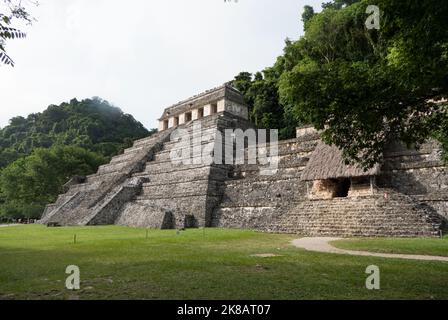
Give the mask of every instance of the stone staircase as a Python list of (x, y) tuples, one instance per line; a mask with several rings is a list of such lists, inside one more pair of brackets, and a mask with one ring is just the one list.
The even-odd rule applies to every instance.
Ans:
[[(257, 164), (236, 166), (224, 186), (224, 194), (220, 205), (214, 210), (212, 224), (215, 227), (267, 230), (283, 213), (296, 203), (306, 199), (307, 191), (306, 185), (301, 180), (301, 173), (308, 161), (310, 156), (318, 142), (315, 138), (302, 140), (296, 139), (278, 142), (278, 155), (279, 159), (278, 170), (274, 175), (264, 175)], [(266, 145), (268, 151), (270, 146)]]
[[(208, 155), (211, 161), (214, 150), (216, 134), (227, 128), (245, 126), (244, 120), (222, 113), (195, 121), (191, 121), (177, 128), (185, 135), (189, 135), (191, 139), (188, 145), (192, 151), (192, 159), (189, 153), (182, 152), (186, 145), (179, 145), (179, 141), (170, 141), (172, 130), (163, 131), (148, 138), (136, 141), (132, 147), (112, 159), (110, 163), (99, 167), (96, 174), (86, 177), (84, 182), (70, 185), (66, 193), (58, 197), (56, 203), (47, 206), (40, 223), (52, 225), (84, 225), (115, 224), (140, 227), (177, 228), (211, 226), (211, 213), (221, 200), (223, 191), (223, 183), (228, 178), (229, 166), (203, 161)], [(199, 132), (195, 126), (200, 123), (201, 127)]]
[(340, 198), (328, 200), (308, 200), (298, 203), (282, 215), (278, 217), (276, 222), (265, 231), (280, 232), (313, 236), (328, 236), (351, 237), (355, 236), (374, 237), (380, 236), (401, 237), (411, 237), (420, 236), (429, 237), (438, 236), (440, 231), (446, 228), (446, 220), (428, 207), (412, 198), (394, 191), (384, 189), (375, 195), (355, 198)]
[[(163, 131), (147, 138), (136, 141), (132, 147), (112, 159), (110, 163), (99, 167), (96, 174), (86, 177), (74, 177), (66, 186), (67, 192), (59, 196), (55, 203), (47, 206), (40, 223), (51, 225), (95, 225), (114, 224), (137, 227), (166, 228), (210, 227), (257, 229), (263, 231), (325, 236), (392, 236), (396, 237), (419, 236), (437, 236), (440, 230), (446, 228), (446, 220), (433, 209), (435, 202), (443, 210), (447, 203), (433, 193), (423, 196), (408, 196), (384, 185), (375, 195), (361, 197), (339, 198), (328, 200), (308, 200), (309, 185), (301, 180), (302, 173), (319, 140), (317, 135), (302, 136), (296, 139), (278, 142), (278, 170), (272, 175), (267, 175), (258, 158), (250, 159), (250, 153), (245, 149), (246, 160), (256, 160), (256, 164), (230, 165), (213, 163), (211, 157), (216, 150), (218, 134), (227, 129), (240, 128), (244, 130), (252, 126), (246, 121), (225, 112), (190, 122), (177, 127), (192, 138), (188, 143), (193, 155), (183, 153), (185, 145), (170, 140), (172, 130)], [(271, 145), (265, 144), (257, 147), (269, 151)], [(200, 131), (196, 131), (198, 123), (202, 126)], [(444, 188), (439, 188), (441, 193), (445, 192)]]
[(311, 139), (299, 140), (295, 139), (279, 143), (279, 171), (273, 176), (260, 175), (259, 165), (248, 165), (236, 166), (232, 173), (231, 179), (225, 182), (225, 188), (222, 201), (213, 214), (213, 226), (231, 228), (254, 229), (263, 231), (318, 236), (370, 236), (412, 237), (419, 236), (431, 237), (439, 235), (440, 230), (446, 229), (446, 220), (431, 207), (417, 197), (408, 196), (393, 189), (379, 189), (375, 195), (359, 197), (339, 198), (328, 200), (309, 200), (307, 186), (301, 179), (301, 174), (318, 140)]
[[(163, 148), (157, 152), (152, 160), (147, 162), (143, 171), (134, 175), (134, 177), (146, 177), (150, 178), (142, 186), (142, 192), (134, 197), (125, 207), (122, 217), (117, 220), (118, 224), (137, 226), (148, 226), (160, 225), (159, 211), (169, 212), (170, 217), (164, 220), (172, 222), (171, 228), (182, 228), (211, 226), (212, 212), (218, 206), (222, 199), (224, 183), (228, 178), (231, 166), (223, 164), (215, 164), (206, 159), (214, 155), (214, 149), (218, 132), (222, 134), (225, 129), (249, 126), (245, 120), (222, 113), (177, 127), (192, 138), (188, 145), (192, 153), (181, 153), (185, 147), (174, 141), (164, 143)], [(146, 211), (152, 213), (148, 216), (143, 214), (137, 215), (132, 213)], [(198, 123), (202, 124), (200, 133), (195, 127)], [(177, 162), (171, 159), (175, 154)]]
[(114, 157), (110, 163), (99, 167), (97, 173), (87, 177), (83, 183), (75, 184), (71, 185), (66, 193), (59, 196), (55, 203), (47, 206), (40, 223), (51, 225), (78, 225), (101, 224), (110, 224), (114, 222), (123, 204), (133, 198), (140, 190), (142, 185), (147, 179), (147, 177), (134, 177), (135, 173), (141, 172), (144, 168), (145, 163), (153, 158), (156, 152), (160, 150), (165, 142), (169, 139), (171, 131), (165, 131), (147, 138), (136, 141), (132, 147), (128, 149), (122, 154)]
[[(127, 225), (141, 226), (147, 224), (154, 226), (155, 222), (143, 217), (130, 218), (134, 210), (138, 211), (145, 207), (149, 211), (158, 211), (161, 207), (172, 215), (172, 227), (179, 228), (205, 226), (210, 226), (211, 209), (219, 202), (222, 194), (221, 187), (222, 181), (227, 175), (227, 167), (204, 162), (202, 156), (195, 156), (193, 150), (200, 151), (200, 155), (212, 154), (215, 141), (215, 136), (218, 129), (216, 116), (207, 121), (202, 121), (202, 137), (194, 136), (194, 123), (190, 123), (179, 128), (192, 137), (189, 145), (192, 157), (176, 142), (166, 142), (161, 150), (156, 153), (153, 160), (147, 162), (143, 171), (134, 175), (134, 177), (146, 176), (150, 179), (142, 185), (142, 192), (134, 198), (127, 206), (128, 216), (126, 220), (120, 219), (119, 223), (126, 221)], [(172, 155), (176, 155), (176, 161), (172, 161)]]

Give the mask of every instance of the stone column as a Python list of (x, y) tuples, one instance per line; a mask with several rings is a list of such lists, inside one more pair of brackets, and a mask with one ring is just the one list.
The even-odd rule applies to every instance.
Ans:
[(175, 126), (175, 124), (174, 117), (170, 117), (172, 118), (169, 118), (168, 128), (171, 128)]
[(211, 114), (211, 106), (210, 104), (205, 106), (204, 107), (204, 117), (212, 115)]
[(181, 114), (179, 117), (179, 125), (186, 123), (185, 122), (185, 114)]
[(226, 111), (225, 102), (225, 100), (223, 99), (219, 101), (218, 100), (217, 105), (218, 113), (221, 112), (222, 112)]
[(192, 111), (192, 120), (197, 120), (198, 118), (198, 111), (199, 110), (195, 109), (193, 110)]

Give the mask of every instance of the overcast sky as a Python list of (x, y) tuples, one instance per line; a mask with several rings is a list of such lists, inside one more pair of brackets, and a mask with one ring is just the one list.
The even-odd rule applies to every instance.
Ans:
[(242, 0), (227, 2), (220, 0), (39, 0), (40, 6), (32, 11), (39, 21), (27, 29), (28, 39), (8, 41), (7, 50), (16, 63), (15, 68), (0, 66), (0, 127), (6, 126), (10, 117), (43, 111), (49, 104), (59, 104), (75, 97), (80, 99), (98, 96), (131, 114), (148, 128), (157, 127), (156, 119), (160, 117), (164, 108), (193, 95), (222, 84), (230, 80), (241, 71), (255, 72), (273, 64), (275, 60), (282, 52), (285, 38), (297, 39), (302, 33), (303, 28), (300, 18), (304, 5), (309, 4), (319, 9), (322, 0)]

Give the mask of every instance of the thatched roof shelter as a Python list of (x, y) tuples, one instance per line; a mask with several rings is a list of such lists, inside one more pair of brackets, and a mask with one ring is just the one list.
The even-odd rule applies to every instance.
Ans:
[(307, 165), (302, 174), (301, 180), (305, 181), (320, 180), (344, 178), (374, 176), (379, 174), (380, 167), (377, 163), (373, 168), (366, 171), (361, 167), (356, 165), (346, 165), (342, 155), (342, 151), (335, 146), (331, 146), (324, 143), (320, 142), (313, 153)]

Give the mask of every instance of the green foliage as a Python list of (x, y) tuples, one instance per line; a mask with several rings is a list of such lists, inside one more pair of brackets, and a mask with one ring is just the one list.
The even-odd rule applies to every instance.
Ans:
[[(408, 1), (405, 7), (401, 1), (376, 1), (359, 1), (342, 8), (340, 4), (331, 5), (310, 20), (304, 38), (296, 44), (301, 56), (293, 68), (282, 74), (279, 87), (281, 103), (293, 105), (298, 118), (313, 124), (319, 129), (325, 129), (323, 135), (325, 140), (342, 148), (346, 157), (361, 163), (367, 168), (380, 160), (385, 146), (390, 140), (400, 140), (410, 144), (419, 144), (432, 135), (441, 136), (447, 131), (446, 122), (442, 121), (446, 114), (446, 105), (433, 103), (448, 96), (448, 28), (448, 4), (431, 0), (417, 1)], [(366, 6), (376, 4), (382, 12), (380, 30), (367, 30), (364, 24), (366, 19)]]
[[(448, 87), (448, 1), (442, 4), (435, 0), (411, 0), (404, 3), (398, 0), (335, 0), (322, 5), (323, 11), (317, 14), (312, 7), (306, 5), (302, 16), (305, 26), (305, 35), (297, 41), (287, 40), (283, 55), (279, 57), (273, 66), (253, 75), (244, 71), (234, 78), (233, 85), (243, 93), (247, 104), (253, 107), (250, 111), (251, 118), (259, 127), (280, 129), (280, 137), (284, 139), (293, 136), (295, 127), (304, 123), (311, 124), (322, 131), (322, 136), (325, 141), (342, 149), (347, 160), (357, 162), (367, 168), (381, 160), (386, 144), (398, 140), (415, 147), (430, 137), (436, 137), (442, 144), (448, 162), (448, 111), (447, 107)], [(370, 5), (377, 5), (380, 9), (380, 30), (370, 30), (366, 28), (366, 8)]]
[[(248, 103), (254, 107), (250, 113), (258, 126), (281, 129), (281, 138), (292, 136), (294, 127), (304, 123), (311, 124), (320, 129), (324, 140), (341, 148), (349, 161), (355, 161), (367, 168), (380, 161), (385, 147), (390, 141), (397, 140), (417, 146), (429, 137), (436, 137), (448, 151), (448, 138), (447, 105), (443, 102), (448, 96), (448, 3), (434, 0), (412, 0), (405, 2), (397, 0), (336, 0), (323, 4), (323, 12), (317, 13), (309, 6), (305, 7), (302, 19), (305, 24), (305, 35), (297, 41), (287, 40), (283, 55), (278, 58), (274, 66), (263, 71), (263, 77), (253, 80), (250, 74), (243, 73), (235, 78), (234, 84), (244, 95)], [(368, 5), (377, 5), (380, 9), (380, 30), (368, 30), (365, 25), (367, 17), (366, 10)]]
[(95, 173), (99, 165), (108, 162), (109, 158), (119, 153), (125, 148), (130, 147), (134, 140), (148, 136), (156, 131), (148, 131), (130, 115), (124, 114), (121, 110), (98, 98), (79, 101), (75, 99), (57, 106), (53, 105), (48, 107), (44, 112), (32, 114), (27, 117), (15, 117), (11, 119), (9, 125), (0, 130), (0, 215), (11, 218), (28, 217), (38, 218), (46, 204), (54, 202), (58, 194), (62, 193), (62, 186), (75, 175), (85, 175)]
[(27, 217), (30, 218), (39, 218), (45, 205), (55, 201), (57, 197), (62, 191), (62, 186), (72, 177), (76, 175), (86, 175), (94, 173), (97, 169), (99, 165), (104, 164), (107, 160), (105, 157), (79, 147), (69, 146), (55, 146), (49, 149), (35, 149), (31, 155), (17, 160), (3, 169), (0, 175), (0, 197), (1, 195), (0, 215), (11, 218)]
[[(263, 73), (258, 72), (254, 76), (248, 72), (243, 72), (236, 76), (232, 83), (239, 91), (243, 93), (245, 99), (245, 103), (250, 107), (250, 118), (259, 128), (275, 129), (279, 129), (279, 135), (281, 139), (286, 139), (292, 137), (294, 130), (291, 130), (290, 123), (287, 118), (288, 115), (284, 106), (280, 104), (278, 93), (278, 80), (276, 76), (274, 68), (270, 68), (263, 71)], [(294, 123), (291, 127), (295, 127)]]
[(25, 38), (26, 34), (17, 29), (10, 27), (14, 19), (15, 20), (21, 20), (25, 21), (30, 24), (34, 20), (29, 14), (26, 9), (24, 3), (36, 5), (38, 3), (33, 1), (11, 0), (0, 0), (0, 63), (8, 65), (14, 66), (14, 62), (11, 58), (6, 52), (5, 46), (7, 40)]
[(304, 24), (304, 29), (308, 29), (307, 28), (308, 23), (315, 14), (314, 8), (308, 5), (307, 4), (304, 8), (304, 12), (302, 14), (302, 20)]
[(51, 105), (44, 112), (30, 115), (26, 118), (22, 117), (11, 118), (9, 125), (0, 130), (0, 169), (22, 156), (29, 155), (35, 148), (48, 148), (54, 145), (74, 145), (100, 154), (106, 157), (110, 157), (118, 153), (125, 148), (131, 146), (134, 140), (145, 137), (150, 134), (143, 126), (130, 115), (124, 113), (118, 108), (112, 106), (106, 101), (96, 98), (79, 101), (74, 99), (67, 103), (63, 103), (59, 106)]
[(329, 8), (336, 9), (340, 9), (344, 7), (345, 6), (350, 5), (359, 1), (361, 0), (333, 0), (333, 1), (325, 3), (322, 4), (322, 8), (325, 9)]
[(292, 106), (287, 103), (281, 103), (279, 95), (279, 81), (281, 76), (285, 69), (297, 59), (296, 53), (293, 48), (294, 44), (287, 39), (283, 57), (279, 57), (275, 65), (253, 75), (247, 72), (242, 72), (233, 79), (232, 85), (240, 91), (244, 96), (246, 104), (250, 107), (250, 116), (252, 121), (260, 128), (273, 129), (278, 129), (280, 139), (286, 139), (294, 137), (296, 126), (301, 122), (292, 111)]

